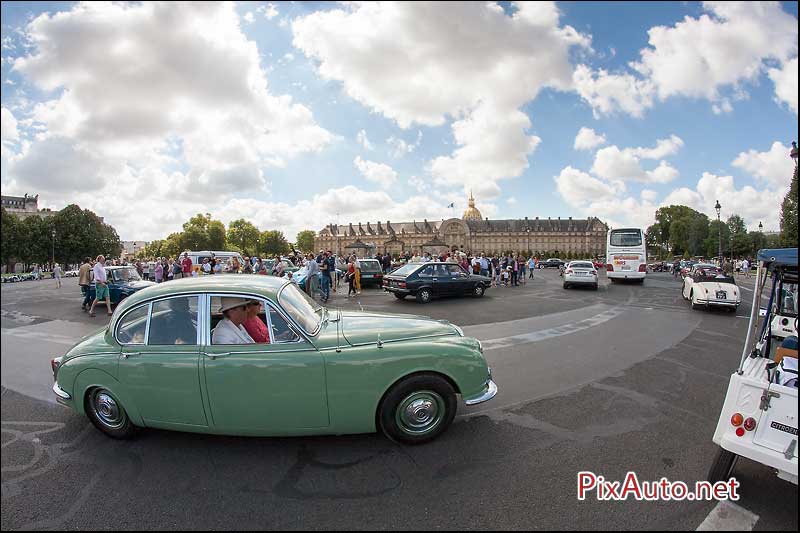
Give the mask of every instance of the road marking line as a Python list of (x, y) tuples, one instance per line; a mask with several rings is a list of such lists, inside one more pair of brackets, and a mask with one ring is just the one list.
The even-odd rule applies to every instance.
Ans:
[(542, 330), (520, 335), (516, 335), (494, 339), (482, 341), (483, 350), (492, 350), (509, 347), (513, 345), (537, 342), (560, 336), (571, 334), (599, 325), (619, 316), (626, 311), (626, 307), (620, 306), (598, 314), (592, 317), (580, 321)]
[(77, 343), (79, 339), (56, 334), (50, 334), (43, 332), (24, 330), (21, 328), (2, 328), (2, 334), (21, 338), (41, 340), (54, 343), (69, 345), (73, 345)]
[(726, 500), (718, 503), (696, 530), (699, 531), (752, 531), (760, 516)]

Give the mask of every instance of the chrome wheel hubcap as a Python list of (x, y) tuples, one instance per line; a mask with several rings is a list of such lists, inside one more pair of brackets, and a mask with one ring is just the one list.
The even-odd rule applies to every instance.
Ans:
[(409, 395), (399, 404), (396, 415), (396, 421), (400, 429), (406, 433), (416, 435), (428, 433), (438, 426), (444, 416), (445, 408), (443, 398), (433, 391), (419, 391)]
[(125, 416), (116, 401), (106, 391), (101, 391), (95, 394), (93, 404), (95, 413), (99, 421), (104, 425), (110, 428), (116, 428), (122, 426), (125, 420)]

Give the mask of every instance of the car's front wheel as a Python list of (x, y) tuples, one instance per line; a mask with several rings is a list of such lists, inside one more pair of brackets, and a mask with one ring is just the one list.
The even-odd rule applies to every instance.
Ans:
[(475, 287), (473, 291), (473, 295), (476, 297), (481, 297), (484, 295), (485, 291), (485, 287), (481, 284), (480, 283), (475, 286)]
[(451, 384), (442, 377), (432, 374), (421, 374), (404, 379), (393, 387), (386, 395), (379, 408), (378, 416), (381, 429), (392, 440), (406, 444), (421, 444), (433, 440), (445, 431), (453, 421), (457, 408), (457, 402), (455, 392)]
[(427, 288), (423, 288), (417, 292), (416, 298), (419, 303), (430, 303), (432, 296), (431, 290)]
[(91, 390), (87, 394), (85, 408), (88, 417), (93, 424), (101, 431), (110, 437), (117, 439), (126, 439), (132, 436), (135, 430), (135, 426), (131, 421), (123, 407), (113, 395), (108, 390), (101, 388), (96, 388)]

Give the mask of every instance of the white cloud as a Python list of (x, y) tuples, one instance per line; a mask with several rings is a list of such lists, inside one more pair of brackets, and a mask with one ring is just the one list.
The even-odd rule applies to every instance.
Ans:
[(576, 136), (574, 143), (574, 150), (589, 150), (606, 143), (606, 139), (604, 135), (598, 135), (592, 128), (582, 127)]
[(750, 186), (745, 186), (737, 190), (732, 176), (718, 176), (708, 172), (704, 172), (698, 182), (695, 190), (684, 187), (676, 190), (666, 197), (661, 205), (682, 204), (687, 205), (707, 215), (712, 219), (716, 219), (715, 204), (718, 199), (722, 207), (722, 218), (726, 219), (736, 213), (742, 217), (750, 230), (755, 230), (761, 221), (766, 228), (779, 228), (779, 207), (783, 194), (772, 189), (758, 190)]
[(511, 197), (506, 200), (506, 203), (511, 206), (517, 205), (518, 203), (517, 199), (515, 197)]
[(768, 152), (759, 152), (752, 149), (747, 152), (741, 152), (732, 163), (733, 166), (740, 168), (779, 190), (787, 188), (791, 180), (793, 169), (793, 163), (790, 157), (791, 146), (784, 146), (781, 142), (775, 141)]
[(0, 112), (0, 140), (4, 143), (8, 141), (17, 141), (19, 138), (19, 133), (17, 127), (17, 122), (12, 112), (3, 106)]
[(232, 179), (229, 185), (240, 185), (242, 175), (253, 178), (248, 188), (262, 188), (264, 180), (257, 171), (230, 173), (223, 169), (283, 165), (288, 158), (303, 152), (318, 151), (333, 140), (333, 136), (315, 123), (309, 108), (292, 102), (290, 97), (270, 95), (256, 45), (242, 34), (233, 4), (211, 3), (192, 5), (176, 3), (113, 4), (107, 3), (83, 3), (57, 15), (41, 14), (25, 30), (35, 46), (32, 54), (17, 59), (13, 68), (45, 91), (64, 89), (58, 98), (38, 104), (32, 116), (48, 129), (39, 137), (59, 136), (97, 157), (118, 158), (135, 166), (145, 165), (168, 138), (179, 138), (183, 159), (202, 187), (202, 176), (215, 175)]
[[(434, 159), (429, 165), (434, 178), (442, 182), (480, 189), (488, 196), (498, 196), (497, 180), (518, 176), (527, 166), (527, 157), (539, 141), (538, 137), (525, 135), (531, 121), (518, 108), (534, 98), (544, 86), (565, 90), (572, 86), (572, 69), (568, 53), (573, 46), (589, 48), (590, 40), (568, 26), (560, 27), (558, 9), (550, 2), (518, 3), (516, 12), (510, 17), (497, 4), (472, 2), (454, 3), (367, 2), (348, 4), (342, 8), (313, 13), (293, 21), (294, 45), (317, 62), (319, 75), (324, 79), (340, 81), (351, 98), (395, 121), (404, 129), (414, 124), (438, 126), (453, 118), (453, 133), (459, 147), (450, 155)], [(442, 20), (459, 21), (455, 24), (441, 24)]]
[(636, 117), (642, 117), (646, 109), (652, 107), (654, 89), (652, 84), (647, 80), (641, 80), (629, 74), (610, 74), (602, 69), (594, 73), (587, 65), (578, 65), (573, 75), (573, 81), (575, 89), (578, 93), (592, 108), (594, 117), (599, 118), (603, 115), (609, 115), (619, 110)]
[(652, 202), (656, 200), (657, 196), (657, 192), (653, 190), (647, 189), (643, 189), (640, 194), (641, 198), (645, 201)]
[(412, 153), (415, 149), (417, 145), (408, 143), (401, 139), (391, 136), (393, 137), (388, 138), (386, 142), (392, 149), (392, 157), (397, 158), (401, 158), (408, 154)]
[(252, 12), (247, 12), (243, 17), (243, 18), (247, 24), (252, 24), (255, 20), (255, 18)]
[(279, 12), (277, 8), (274, 4), (270, 3), (265, 6), (260, 6), (255, 10), (260, 13), (263, 13), (264, 17), (270, 20), (279, 15)]
[(416, 176), (412, 176), (408, 181), (409, 185), (415, 188), (418, 192), (422, 193), (430, 188), (424, 179)]
[(357, 142), (363, 147), (368, 150), (373, 150), (374, 148), (367, 136), (366, 131), (362, 129), (358, 132), (357, 137)]
[(773, 68), (768, 70), (768, 75), (775, 85), (775, 93), (778, 100), (787, 104), (792, 111), (796, 114), (798, 113), (798, 58), (796, 57), (791, 60), (783, 64), (782, 69)]
[(392, 186), (397, 178), (397, 173), (389, 166), (385, 164), (362, 159), (359, 157), (354, 158), (354, 164), (361, 173), (364, 178), (378, 184), (384, 188), (388, 188)]
[(625, 186), (622, 182), (608, 183), (570, 166), (566, 166), (554, 179), (558, 191), (566, 202), (573, 207), (584, 207), (593, 201), (612, 199), (625, 191)]
[(678, 137), (673, 134), (670, 138), (658, 140), (656, 146), (652, 148), (644, 148), (644, 147), (620, 149), (614, 145), (600, 149), (596, 152), (592, 172), (603, 179), (610, 180), (629, 180), (653, 183), (667, 183), (678, 177), (678, 171), (666, 162), (662, 160), (654, 170), (646, 170), (641, 167), (641, 159), (659, 159), (676, 153), (685, 143)]
[(784, 11), (778, 2), (705, 2), (704, 9), (710, 13), (696, 18), (686, 17), (672, 27), (656, 26), (649, 30), (649, 47), (640, 51), (641, 59), (633, 67), (653, 82), (661, 100), (675, 94), (717, 101), (721, 87), (741, 85), (744, 81), (754, 81), (763, 70), (763, 61), (770, 58), (785, 61), (797, 54), (797, 19)]

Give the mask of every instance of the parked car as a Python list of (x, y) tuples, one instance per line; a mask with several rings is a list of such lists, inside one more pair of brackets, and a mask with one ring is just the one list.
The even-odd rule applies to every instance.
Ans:
[(78, 277), (79, 275), (79, 271), (77, 270), (68, 270), (70, 271), (66, 271), (64, 275), (66, 277)]
[(385, 291), (393, 293), (396, 298), (403, 299), (408, 296), (413, 296), (421, 303), (427, 303), (436, 297), (463, 295), (471, 295), (480, 298), (491, 285), (491, 281), (488, 277), (469, 273), (456, 263), (428, 262), (426, 263), (410, 263), (385, 276), (383, 286)]
[[(292, 272), (293, 274), (299, 271), (300, 267), (297, 266), (285, 257), (281, 259), (281, 264), (283, 265), (283, 269), (284, 274), (288, 272)], [(271, 275), (276, 262), (274, 258), (270, 259), (266, 259), (262, 261), (264, 266), (267, 268), (267, 272)]]
[(361, 272), (360, 282), (362, 287), (373, 285), (379, 288), (382, 286), (383, 280), (383, 270), (379, 261), (375, 259), (359, 259), (359, 261)]
[[(478, 340), (465, 336), (460, 328), (444, 321), (415, 316), (327, 309), (305, 295), (295, 284), (273, 276), (205, 276), (150, 286), (122, 301), (107, 327), (87, 337), (62, 356), (51, 360), (56, 401), (87, 417), (100, 431), (113, 438), (129, 438), (137, 427), (244, 436), (276, 436), (363, 433), (381, 431), (391, 439), (408, 444), (426, 443), (446, 431), (457, 411), (459, 394), (467, 406), (488, 401), (498, 393)], [(266, 325), (270, 343), (213, 344), (214, 332), (223, 319), (222, 309), (234, 311), (252, 299), (262, 305), (258, 318)]]
[(566, 264), (563, 260), (556, 258), (551, 258), (539, 263), (539, 269), (550, 268), (560, 268)]
[(588, 261), (572, 261), (566, 265), (564, 273), (563, 289), (567, 289), (571, 286), (588, 286), (596, 290), (598, 289), (598, 276), (597, 271), (592, 263)]
[(683, 298), (690, 301), (692, 309), (716, 307), (724, 307), (735, 311), (741, 303), (741, 293), (734, 279), (724, 274), (722, 270), (713, 265), (702, 267), (695, 265), (692, 272), (684, 278), (682, 293)]
[[(105, 268), (107, 276), (109, 292), (109, 298), (112, 305), (117, 304), (126, 298), (139, 291), (150, 286), (155, 285), (155, 282), (145, 281), (140, 277), (135, 267), (131, 266), (111, 266)], [(94, 300), (96, 292), (94, 279), (90, 284), (89, 289), (89, 296), (90, 300)]]

